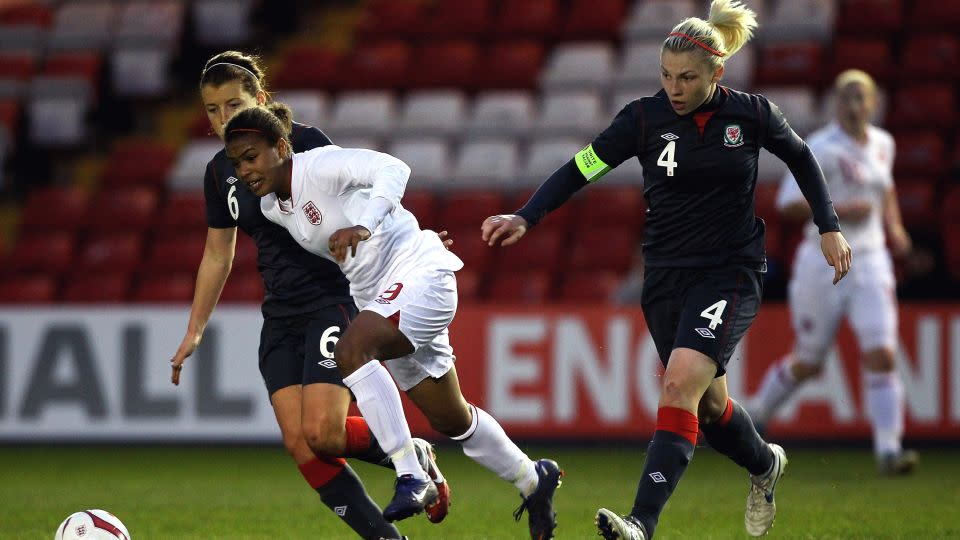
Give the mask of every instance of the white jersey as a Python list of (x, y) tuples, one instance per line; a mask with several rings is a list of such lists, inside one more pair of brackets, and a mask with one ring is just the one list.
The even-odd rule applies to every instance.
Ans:
[[(837, 123), (833, 123), (811, 134), (807, 143), (823, 170), (829, 192), (834, 204), (843, 204), (858, 201), (870, 201), (872, 209), (866, 220), (855, 223), (841, 221), (841, 227), (844, 237), (856, 254), (885, 248), (885, 236), (883, 222), (883, 209), (887, 191), (893, 184), (892, 166), (895, 152), (894, 140), (890, 134), (881, 128), (867, 125), (867, 143), (862, 145), (849, 136)], [(805, 200), (792, 174), (787, 173), (781, 185), (777, 201), (778, 207), (783, 208), (795, 202)], [(805, 231), (805, 241), (818, 246), (820, 241), (818, 229), (812, 221), (807, 224)]]
[(407, 165), (393, 156), (365, 149), (346, 149), (329, 145), (293, 155), (290, 200), (280, 200), (274, 193), (261, 198), (261, 210), (268, 219), (285, 227), (299, 244), (310, 252), (336, 262), (329, 249), (328, 242), (331, 235), (339, 229), (362, 225), (372, 232), (371, 237), (359, 244), (355, 258), (348, 250), (346, 260), (340, 266), (350, 283), (351, 294), (360, 308), (368, 304), (391, 284), (383, 282), (391, 276), (410, 267), (428, 265), (439, 270), (457, 271), (464, 266), (460, 259), (446, 249), (435, 232), (421, 231), (415, 216), (399, 204), (411, 171)]

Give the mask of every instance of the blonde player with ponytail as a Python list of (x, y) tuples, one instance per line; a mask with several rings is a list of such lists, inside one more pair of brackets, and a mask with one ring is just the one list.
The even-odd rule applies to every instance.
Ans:
[(700, 431), (711, 446), (748, 471), (751, 479), (745, 515), (746, 532), (754, 537), (766, 534), (775, 519), (774, 491), (788, 461), (782, 448), (762, 440), (745, 410), (727, 395), (726, 364), (760, 308), (762, 274), (766, 269), (764, 222), (753, 212), (759, 150), (764, 147), (786, 163), (811, 210), (825, 262), (834, 267), (832, 281), (837, 284), (850, 269), (851, 251), (842, 235), (820, 166), (805, 144), (788, 125), (777, 107), (763, 97), (720, 86), (725, 61), (746, 43), (757, 25), (754, 12), (732, 0), (713, 0), (708, 20), (690, 18), (677, 25), (666, 37), (661, 51), (661, 92), (626, 104), (609, 127), (546, 180), (528, 202), (514, 214), (491, 216), (482, 224), (482, 238), (491, 245), (515, 245), (545, 214), (563, 204), (574, 192), (598, 180), (625, 160), (636, 157), (643, 167), (643, 187), (648, 209), (642, 238), (646, 269), (641, 305), (652, 337), (665, 368), (655, 430), (647, 452), (633, 507), (625, 517), (601, 507), (595, 516), (599, 534), (607, 539), (647, 540), (653, 536), (661, 512), (692, 457)]

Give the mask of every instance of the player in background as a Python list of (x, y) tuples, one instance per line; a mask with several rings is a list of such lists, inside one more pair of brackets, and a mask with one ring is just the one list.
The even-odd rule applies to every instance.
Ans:
[(443, 246), (435, 233), (421, 230), (415, 217), (400, 204), (410, 172), (409, 166), (394, 157), (374, 151), (328, 146), (294, 154), (287, 138), (290, 129), (288, 109), (255, 107), (236, 114), (226, 126), (226, 152), (250, 192), (261, 197), (261, 210), (268, 219), (285, 227), (300, 245), (312, 253), (338, 263), (349, 280), (351, 292), (361, 311), (336, 344), (335, 357), (360, 409), (383, 448), (395, 463), (397, 476), (395, 495), (383, 514), (389, 520), (399, 520), (420, 512), (438, 493), (418, 462), (400, 399), (398, 385), (425, 415), (434, 429), (461, 443), (465, 454), (518, 488), (524, 500), (515, 519), (528, 509), (531, 537), (538, 540), (552, 538), (556, 523), (551, 500), (563, 474), (555, 462), (545, 459), (533, 462), (508, 437), (494, 417), (466, 401), (461, 393), (448, 333), (458, 303), (455, 273), (464, 264)]
[[(858, 339), (865, 375), (867, 411), (873, 428), (874, 448), (880, 471), (886, 475), (911, 472), (919, 459), (915, 451), (903, 451), (901, 443), (904, 427), (904, 400), (902, 383), (895, 367), (894, 357), (897, 343), (897, 303), (891, 255), (904, 256), (911, 251), (911, 240), (902, 223), (892, 173), (895, 151), (894, 140), (888, 132), (869, 123), (877, 107), (877, 88), (872, 78), (861, 70), (846, 70), (835, 80), (836, 121), (809, 136), (809, 145), (822, 167), (846, 237), (857, 254), (858, 264), (845, 281), (835, 288), (818, 259), (816, 226), (807, 224), (803, 241), (798, 248), (789, 285), (789, 305), (796, 340), (792, 351), (767, 371), (757, 395), (747, 408), (758, 424), (764, 424), (801, 384), (819, 374), (843, 318), (847, 318)], [(810, 209), (789, 173), (784, 179), (778, 197), (778, 206), (785, 217), (797, 220), (809, 219)]]
[[(400, 538), (396, 527), (385, 521), (378, 506), (369, 498), (360, 480), (341, 457), (353, 457), (392, 468), (392, 464), (361, 417), (347, 417), (351, 397), (332, 358), (333, 343), (357, 313), (344, 276), (336, 265), (297, 246), (284, 229), (263, 218), (258, 199), (235, 176), (234, 168), (221, 150), (207, 165), (204, 181), (208, 227), (204, 253), (198, 271), (193, 302), (185, 336), (172, 360), (172, 382), (178, 385), (184, 361), (196, 350), (231, 270), (238, 228), (253, 238), (258, 250), (258, 268), (266, 288), (258, 363), (282, 434), (284, 445), (308, 483), (329, 508), (346, 507), (341, 519), (363, 538)], [(268, 101), (263, 71), (256, 57), (229, 50), (209, 58), (201, 75), (200, 94), (213, 131), (223, 139), (224, 125), (236, 112)], [(332, 144), (319, 129), (295, 123), (291, 139), (296, 149), (304, 150)], [(418, 452), (425, 466), (439, 481), (443, 480), (432, 459), (432, 450), (426, 441), (418, 440)], [(427, 512), (432, 521), (442, 520), (447, 511), (449, 489), (444, 483), (440, 488), (446, 497)]]
[(641, 307), (665, 369), (654, 435), (649, 446), (632, 510), (624, 518), (602, 507), (595, 516), (599, 534), (608, 539), (649, 539), (654, 535), (658, 517), (692, 457), (700, 430), (712, 447), (749, 471), (751, 482), (745, 515), (746, 531), (755, 537), (767, 533), (777, 512), (773, 493), (787, 462), (783, 449), (762, 440), (745, 410), (728, 396), (724, 367), (757, 313), (761, 297), (761, 273), (765, 270), (764, 223), (754, 212), (758, 154), (762, 146), (787, 163), (812, 209), (824, 258), (834, 269), (834, 283), (848, 272), (851, 258), (821, 172), (812, 153), (788, 125), (777, 107), (762, 97), (719, 86), (725, 60), (742, 47), (756, 26), (755, 13), (735, 1), (713, 0), (708, 21), (690, 17), (676, 26), (663, 42), (661, 57), (661, 92), (626, 104), (607, 129), (546, 180), (517, 214), (488, 217), (482, 225), (482, 238), (490, 244), (513, 245), (548, 212), (560, 206), (574, 193), (629, 158), (638, 157), (643, 168), (644, 192), (648, 208), (643, 240), (645, 267)]

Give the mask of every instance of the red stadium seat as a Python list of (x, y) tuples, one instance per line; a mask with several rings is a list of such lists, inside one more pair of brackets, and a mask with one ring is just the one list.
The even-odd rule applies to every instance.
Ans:
[(776, 43), (765, 46), (762, 50), (754, 85), (759, 86), (772, 85), (818, 85), (822, 82), (823, 46), (818, 42), (796, 42), (794, 43)]
[(134, 288), (132, 299), (137, 302), (156, 303), (188, 303), (192, 301), (195, 282), (194, 274), (182, 273), (161, 273), (159, 274), (149, 274), (141, 278)]
[(625, 19), (626, 7), (624, 0), (573, 0), (570, 6), (564, 10), (565, 16), (562, 26), (561, 38), (565, 40), (600, 40), (609, 41), (612, 36), (618, 36)]
[(899, 0), (847, 0), (838, 3), (839, 12), (835, 27), (835, 32), (837, 36), (864, 35), (870, 36), (881, 35), (887, 32), (897, 32), (902, 28), (904, 19), (903, 1)]
[(220, 301), (226, 303), (262, 303), (264, 296), (264, 286), (260, 275), (256, 272), (232, 272), (227, 281), (221, 294)]
[[(583, 225), (579, 212), (579, 204), (582, 200), (578, 197), (573, 197), (561, 206), (551, 212), (536, 225), (536, 231), (549, 230), (555, 230), (565, 237), (568, 233), (571, 225), (576, 218), (578, 225)], [(512, 199), (500, 213), (513, 213), (521, 208), (530, 198), (534, 191), (524, 191), (515, 195)]]
[(541, 304), (551, 299), (555, 295), (552, 286), (550, 275), (546, 272), (506, 272), (495, 274), (489, 286), (488, 300), (492, 302), (511, 304)]
[(401, 41), (391, 41), (360, 45), (343, 61), (340, 80), (338, 86), (343, 89), (389, 89), (407, 87), (408, 68), (411, 60), (411, 51), (409, 45)]
[(47, 231), (42, 233), (30, 231), (25, 231), (18, 239), (4, 266), (7, 270), (20, 273), (32, 271), (64, 272), (74, 263), (74, 254), (76, 250), (74, 233), (70, 232)]
[(12, 145), (15, 140), (21, 115), (21, 106), (19, 102), (13, 99), (2, 99), (0, 102), (0, 127), (6, 130), (8, 143)]
[(155, 189), (145, 186), (135, 186), (123, 188), (107, 189), (101, 191), (94, 196), (87, 213), (85, 222), (92, 230), (144, 230), (154, 226), (154, 217), (158, 204), (158, 195)]
[(425, 16), (423, 2), (414, 0), (371, 0), (367, 4), (362, 16), (355, 29), (356, 37), (363, 41), (402, 38), (420, 35)]
[(596, 272), (584, 271), (570, 273), (563, 278), (560, 290), (561, 292), (560, 300), (568, 302), (574, 302), (580, 305), (587, 304), (607, 304), (623, 280), (622, 276), (614, 272), (606, 271)]
[(203, 191), (197, 190), (195, 191), (182, 191), (174, 192), (169, 195), (165, 204), (158, 217), (157, 224), (164, 231), (172, 230), (201, 231), (207, 229), (205, 197)]
[(56, 276), (48, 274), (35, 274), (31, 275), (6, 278), (0, 281), (0, 304), (24, 304), (51, 303), (55, 299), (58, 285)]
[(504, 0), (501, 4), (493, 27), (494, 33), (501, 36), (520, 37), (527, 39), (548, 39), (554, 37), (560, 27), (559, 11), (556, 0)]
[(276, 88), (287, 89), (297, 89), (302, 88), (314, 90), (319, 89), (327, 90), (336, 87), (339, 77), (343, 55), (338, 52), (327, 47), (310, 45), (300, 45), (287, 50), (281, 59), (279, 71), (271, 79)]
[(956, 103), (953, 94), (953, 89), (950, 85), (940, 84), (904, 86), (896, 93), (893, 104), (892, 111), (887, 119), (888, 126), (893, 129), (915, 128), (920, 129), (950, 129), (954, 127)]
[(934, 229), (939, 219), (935, 211), (936, 186), (933, 182), (923, 179), (918, 179), (918, 181), (898, 183), (896, 188), (901, 212), (905, 226), (909, 229), (914, 228), (921, 228), (927, 230)]
[(63, 52), (47, 57), (42, 70), (43, 75), (59, 77), (78, 77), (84, 79), (89, 85), (92, 95), (96, 96), (99, 85), (100, 74), (104, 60), (99, 52)]
[(21, 81), (27, 81), (36, 73), (36, 55), (30, 52), (22, 52), (12, 51), (0, 53), (0, 79), (13, 79)]
[(945, 171), (946, 167), (945, 145), (943, 139), (935, 132), (925, 131), (923, 132), (898, 132), (895, 137), (896, 143), (896, 153), (894, 165), (894, 176), (926, 176), (933, 180)]
[(205, 243), (206, 232), (190, 232), (177, 234), (161, 231), (149, 246), (148, 254), (141, 269), (146, 271), (155, 272), (165, 271), (178, 272), (196, 272), (203, 255)]
[(472, 228), (478, 232), (484, 220), (489, 216), (503, 213), (505, 209), (503, 195), (498, 191), (469, 190), (448, 193), (442, 202), (439, 214), (438, 226), (448, 230), (456, 228)]
[(953, 72), (960, 68), (960, 41), (953, 35), (947, 34), (933, 35), (923, 34), (911, 36), (904, 45), (900, 59), (900, 67), (897, 72), (902, 81), (909, 83), (914, 83), (921, 79), (936, 82), (943, 80), (944, 73)]
[(633, 263), (633, 256), (636, 246), (637, 231), (625, 229), (618, 226), (607, 226), (576, 229), (571, 243), (572, 247), (569, 264), (571, 270), (591, 270), (596, 271), (607, 270), (621, 273), (625, 273)]
[(562, 262), (561, 258), (566, 248), (565, 236), (555, 230), (536, 230), (535, 234), (525, 237), (520, 245), (512, 246), (488, 248), (495, 252), (496, 268), (535, 271), (545, 271), (551, 274), (559, 273)]
[(79, 268), (85, 271), (100, 272), (120, 271), (128, 273), (134, 271), (142, 261), (143, 243), (143, 236), (137, 232), (126, 231), (112, 232), (113, 231), (90, 236), (80, 252), (77, 262)]
[(119, 140), (114, 145), (101, 179), (101, 185), (110, 187), (135, 185), (162, 186), (167, 179), (168, 173), (176, 158), (177, 149), (159, 140), (140, 137), (134, 137)]
[(496, 258), (503, 257), (507, 254), (501, 248), (492, 248), (482, 241), (479, 225), (450, 230), (450, 236), (454, 241), (451, 250), (463, 261), (466, 268), (482, 274), (487, 272), (490, 268), (491, 262)]
[(939, 0), (916, 0), (912, 2), (913, 8), (910, 12), (908, 19), (909, 26), (915, 30), (921, 31), (938, 30), (951, 31), (955, 32), (957, 27), (960, 23), (960, 5), (956, 2), (947, 2)]
[(422, 229), (432, 229), (436, 230), (436, 223), (437, 203), (436, 198), (433, 192), (428, 190), (407, 190), (401, 201), (402, 206), (414, 214)]
[(54, 15), (52, 7), (41, 3), (27, 2), (16, 5), (0, 8), (0, 25), (9, 26), (21, 25), (34, 26), (46, 28), (50, 26), (53, 20)]
[(890, 75), (894, 63), (889, 40), (879, 39), (849, 38), (839, 38), (834, 44), (834, 50), (831, 71), (831, 78), (842, 71), (848, 69), (859, 69), (867, 72), (878, 81), (886, 81)]
[(632, 229), (638, 229), (645, 220), (645, 202), (641, 188), (632, 186), (609, 187), (599, 186), (591, 186), (581, 191), (578, 218), (579, 222), (586, 226), (620, 226)]
[(49, 187), (37, 188), (31, 190), (21, 213), (21, 230), (28, 231), (73, 229), (81, 226), (88, 212), (90, 200), (89, 193), (76, 186), (53, 186)]
[(83, 272), (72, 275), (64, 280), (64, 288), (61, 300), (72, 303), (120, 303), (128, 300), (132, 278), (132, 274), (125, 272), (107, 272), (87, 273)]
[(258, 250), (253, 238), (238, 229), (236, 237), (236, 246), (232, 272), (258, 272), (257, 264)]
[(540, 71), (544, 61), (544, 44), (534, 41), (512, 41), (495, 43), (488, 50), (481, 60), (478, 69), (476, 85), (479, 89), (532, 89), (537, 88)]
[(447, 42), (428, 42), (418, 47), (414, 54), (414, 58), (429, 59), (430, 69), (412, 69), (410, 75), (410, 86), (416, 88), (473, 88), (479, 57), (479, 49), (475, 43), (467, 41), (449, 41)]
[(492, 23), (492, 11), (491, 0), (460, 0), (456, 2), (437, 2), (433, 12), (424, 27), (423, 33), (430, 36), (434, 39), (450, 39), (471, 38), (485, 36)]
[(460, 305), (479, 303), (482, 299), (482, 273), (465, 268), (456, 273), (456, 277), (458, 290), (458, 297)]

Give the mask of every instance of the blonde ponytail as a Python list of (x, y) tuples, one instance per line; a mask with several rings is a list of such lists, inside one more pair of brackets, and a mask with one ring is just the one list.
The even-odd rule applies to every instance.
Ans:
[(699, 51), (703, 53), (710, 64), (715, 68), (722, 66), (726, 60), (740, 49), (749, 40), (757, 26), (756, 14), (739, 1), (733, 0), (712, 0), (710, 8), (709, 17), (706, 21), (696, 17), (688, 18), (675, 26), (664, 42), (662, 49), (677, 52)]

